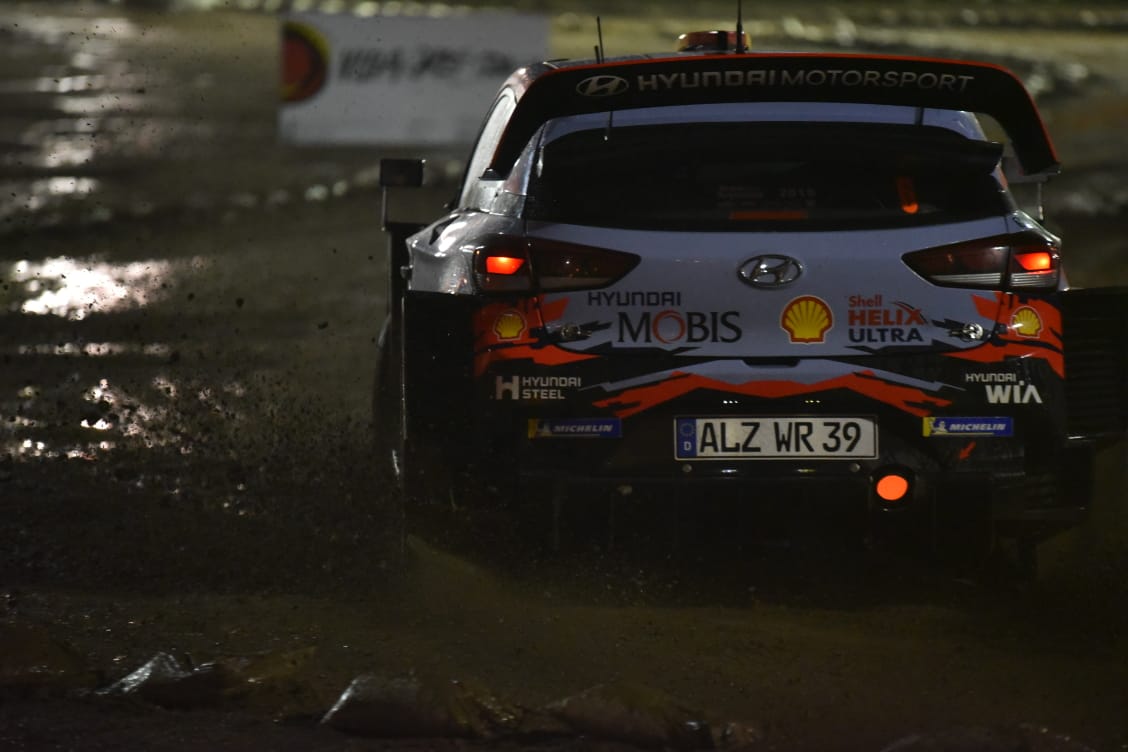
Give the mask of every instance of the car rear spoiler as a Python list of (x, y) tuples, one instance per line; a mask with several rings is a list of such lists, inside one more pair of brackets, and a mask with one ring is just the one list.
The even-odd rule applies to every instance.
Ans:
[(741, 102), (829, 102), (875, 104), (969, 111), (993, 117), (1006, 133), (1025, 175), (1047, 177), (1060, 171), (1060, 163), (1034, 103), (1020, 80), (1010, 71), (991, 64), (911, 57), (837, 54), (757, 53), (749, 54), (698, 55), (660, 58), (646, 57), (549, 69), (529, 81), (496, 149), (490, 168), (500, 175), (508, 174), (520, 153), (537, 129), (547, 120), (561, 116), (649, 107)]

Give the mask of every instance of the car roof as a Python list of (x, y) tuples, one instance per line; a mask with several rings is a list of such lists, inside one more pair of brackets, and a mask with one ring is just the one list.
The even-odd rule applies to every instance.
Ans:
[(546, 61), (516, 71), (503, 86), (512, 91), (518, 103), (505, 127), (488, 167), (498, 175), (507, 175), (530, 138), (547, 121), (564, 116), (650, 108), (746, 102), (869, 104), (981, 113), (996, 119), (1011, 141), (1016, 156), (1026, 175), (1053, 174), (1061, 169), (1058, 157), (1031, 96), (1018, 78), (1005, 68), (987, 63), (904, 56), (812, 53), (709, 53), (692, 52), (637, 55), (601, 60)]

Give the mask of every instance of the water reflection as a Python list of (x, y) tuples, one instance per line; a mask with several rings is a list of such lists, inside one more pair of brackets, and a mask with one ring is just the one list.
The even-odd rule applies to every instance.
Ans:
[(71, 459), (94, 460), (98, 458), (99, 454), (111, 450), (115, 447), (114, 442), (104, 441), (89, 443), (85, 445), (73, 446), (61, 450), (49, 448), (46, 442), (32, 439), (26, 439), (16, 442), (7, 442), (3, 449), (7, 454), (17, 456), (24, 459), (37, 458), (55, 459), (62, 458)]
[(106, 51), (106, 46), (137, 38), (140, 32), (138, 26), (126, 16), (87, 17), (79, 16), (70, 17), (59, 15), (35, 15), (28, 13), (9, 15), (14, 28), (18, 28), (21, 34), (47, 46), (67, 49), (79, 47), (89, 54), (97, 55)]
[[(224, 422), (242, 417), (232, 404), (247, 393), (240, 382), (202, 387), (188, 371), (152, 373), (151, 366), (177, 363), (177, 346), (163, 339), (85, 339), (78, 333), (92, 331), (85, 327), (69, 331), (60, 341), (48, 333), (30, 341), (9, 341), (0, 346), (0, 357), (32, 359), (36, 366), (34, 380), (11, 383), (7, 394), (0, 393), (0, 453), (23, 459), (49, 458), (87, 460), (103, 459), (114, 453), (169, 447), (181, 454), (193, 453), (193, 445), (219, 415)], [(53, 318), (63, 322), (87, 321), (97, 329), (119, 326), (117, 315), (140, 311), (169, 300), (172, 289), (214, 264), (208, 257), (112, 262), (100, 257), (60, 257), (0, 263), (4, 306), (9, 314)], [(85, 190), (89, 186), (46, 182), (45, 190)], [(49, 331), (69, 324), (46, 324)], [(131, 369), (130, 363), (141, 366), (140, 372)]]
[(10, 45), (10, 57), (28, 63), (0, 83), (0, 96), (5, 98), (5, 135), (0, 140), (0, 167), (32, 178), (4, 181), (0, 195), (0, 219), (8, 219), (12, 227), (105, 219), (116, 201), (103, 199), (104, 208), (91, 210), (83, 201), (88, 196), (105, 196), (115, 181), (63, 176), (38, 181), (36, 173), (77, 172), (106, 167), (129, 157), (162, 157), (184, 130), (164, 114), (176, 89), (162, 68), (138, 64), (130, 50), (139, 43), (152, 44), (172, 40), (167, 29), (142, 26), (126, 17), (90, 13), (88, 9), (76, 8), (66, 15), (35, 15), (18, 10), (4, 14), (5, 45)]
[(170, 345), (161, 343), (93, 342), (65, 342), (56, 344), (41, 343), (19, 345), (14, 351), (20, 355), (28, 355), (66, 357), (98, 357), (132, 355), (139, 355), (164, 360), (174, 351)]
[(58, 177), (32, 182), (32, 194), (46, 194), (54, 196), (86, 196), (98, 190), (100, 186), (100, 181), (94, 178), (67, 176), (69, 177)]
[[(167, 281), (173, 273), (173, 263), (166, 260), (150, 260), (122, 263), (64, 257), (56, 257), (38, 261), (20, 261), (9, 265), (0, 277), (8, 281), (9, 310), (27, 314), (56, 316), (75, 321), (82, 320), (91, 314), (116, 312), (140, 308), (165, 299), (167, 295)], [(207, 264), (206, 260), (199, 258), (186, 262), (197, 268)]]
[(86, 75), (79, 75), (48, 77), (41, 77), (35, 81), (34, 90), (41, 93), (56, 93), (65, 94), (80, 91), (87, 91), (106, 88), (108, 77), (102, 74)]
[(73, 115), (90, 115), (126, 111), (132, 112), (142, 110), (144, 105), (152, 105), (151, 96), (147, 99), (143, 94), (128, 94), (120, 91), (101, 94), (81, 95), (74, 95), (60, 98), (54, 103), (60, 112)]
[[(77, 167), (85, 165), (92, 161), (95, 155), (95, 150), (92, 144), (77, 143), (66, 139), (53, 139), (51, 144), (42, 156), (42, 165), (49, 168), (72, 167)], [(33, 209), (39, 207), (28, 207)]]
[(63, 458), (92, 460), (106, 457), (112, 450), (170, 448), (182, 455), (194, 454), (196, 439), (214, 430), (212, 423), (217, 421), (228, 427), (246, 418), (233, 402), (247, 396), (248, 390), (240, 381), (230, 381), (214, 388), (159, 375), (127, 387), (103, 377), (80, 391), (80, 401), (72, 406), (76, 384), (63, 384), (56, 388), (29, 385), (18, 389), (15, 400), (0, 400), (0, 413), (7, 416), (0, 427), (0, 453), (23, 458)]

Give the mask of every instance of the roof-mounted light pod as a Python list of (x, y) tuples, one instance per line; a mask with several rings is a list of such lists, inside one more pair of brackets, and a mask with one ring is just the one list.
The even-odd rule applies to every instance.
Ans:
[(747, 33), (731, 31), (727, 30), (711, 30), (707, 31), (695, 31), (682, 34), (677, 38), (676, 51), (681, 52), (695, 52), (700, 51), (727, 52), (738, 51), (737, 40), (741, 40), (740, 50), (749, 50), (749, 38)]

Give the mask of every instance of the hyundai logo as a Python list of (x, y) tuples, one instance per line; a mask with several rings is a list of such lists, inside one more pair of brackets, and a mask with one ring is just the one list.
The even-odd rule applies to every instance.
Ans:
[(623, 78), (611, 75), (596, 75), (584, 79), (577, 84), (576, 91), (581, 95), (588, 97), (606, 97), (621, 94), (629, 88), (629, 82)]
[(738, 275), (742, 281), (756, 288), (774, 288), (783, 287), (792, 283), (800, 277), (803, 271), (800, 263), (791, 257), (780, 255), (760, 255), (746, 261), (738, 268)]

